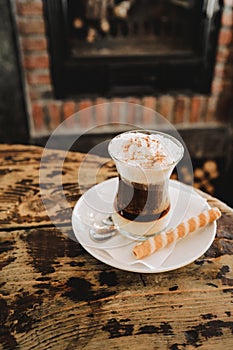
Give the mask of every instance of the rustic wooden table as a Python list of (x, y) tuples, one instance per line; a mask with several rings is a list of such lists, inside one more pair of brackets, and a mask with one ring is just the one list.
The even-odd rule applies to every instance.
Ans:
[[(201, 193), (208, 201), (210, 205), (219, 207), (223, 215), (218, 222), (216, 238), (209, 250), (194, 262), (177, 270), (158, 274), (142, 274), (124, 271), (108, 266), (89, 255), (79, 244), (68, 237), (72, 234), (69, 210), (61, 212), (54, 210), (53, 223), (48, 216), (42, 203), (39, 182), (39, 172), (42, 149), (34, 146), (8, 145), (0, 145), (0, 228), (0, 349), (107, 349), (154, 349), (184, 350), (192, 349), (233, 350), (233, 210), (217, 199)], [(77, 182), (77, 169), (85, 154), (68, 152), (63, 167), (63, 191), (72, 209), (81, 194), (80, 187)], [(51, 150), (43, 167), (51, 170), (44, 190), (57, 195), (58, 203), (60, 194), (56, 188), (57, 160), (64, 158), (64, 152)], [(100, 167), (96, 181), (100, 182), (115, 176), (116, 172), (112, 162), (108, 161), (105, 165)], [(93, 155), (88, 161), (84, 190), (93, 185), (91, 173), (100, 159)]]

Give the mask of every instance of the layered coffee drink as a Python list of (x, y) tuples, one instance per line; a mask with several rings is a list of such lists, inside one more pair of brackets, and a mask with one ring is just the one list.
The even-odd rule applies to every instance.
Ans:
[(114, 204), (115, 208), (115, 212), (113, 218), (116, 224), (131, 236), (136, 237), (147, 237), (154, 234), (159, 230), (163, 229), (163, 224), (167, 220), (171, 205), (169, 194), (169, 178), (174, 167), (181, 158), (183, 154), (183, 147), (180, 142), (171, 136), (163, 133), (152, 131), (131, 131), (119, 135), (112, 139), (109, 145), (109, 153), (115, 162), (119, 176), (119, 182), (118, 189)]
[(158, 219), (165, 215), (168, 211), (170, 206), (169, 197), (167, 191), (168, 186), (165, 181), (160, 183), (154, 184), (143, 184), (139, 183), (131, 182), (125, 179), (122, 179), (119, 175), (119, 182), (118, 193), (116, 197), (114, 205), (117, 212), (124, 218), (132, 221), (145, 222), (153, 221)]

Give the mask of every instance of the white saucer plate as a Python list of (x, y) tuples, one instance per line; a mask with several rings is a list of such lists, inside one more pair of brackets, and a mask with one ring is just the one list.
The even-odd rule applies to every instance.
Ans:
[[(136, 242), (129, 239), (118, 233), (108, 241), (104, 243), (96, 243), (90, 238), (89, 231), (95, 221), (100, 221), (112, 214), (114, 210), (113, 203), (116, 194), (118, 183), (118, 178), (113, 178), (94, 186), (87, 191), (78, 201), (75, 206), (72, 215), (72, 225), (75, 236), (84, 249), (94, 257), (99, 260), (113, 267), (123, 270), (141, 273), (156, 273), (174, 270), (189, 264), (197, 259), (206, 252), (211, 245), (215, 237), (217, 227), (216, 222), (210, 224), (205, 227), (187, 235), (186, 237), (173, 244), (166, 247), (144, 259), (140, 260), (135, 259), (132, 253), (132, 249)], [(176, 227), (180, 222), (188, 220), (191, 217), (197, 215), (202, 211), (210, 207), (206, 201), (190, 186), (174, 180), (169, 180), (169, 189), (172, 213), (169, 228)]]

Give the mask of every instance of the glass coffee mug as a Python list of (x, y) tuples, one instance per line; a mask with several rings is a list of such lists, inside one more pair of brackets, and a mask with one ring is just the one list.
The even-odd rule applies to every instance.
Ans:
[(120, 134), (113, 138), (109, 143), (108, 150), (111, 157), (114, 160), (118, 173), (119, 180), (117, 193), (114, 202), (114, 212), (112, 216), (114, 223), (122, 234), (137, 240), (144, 240), (157, 234), (167, 227), (170, 219), (171, 211), (171, 205), (169, 193), (169, 179), (174, 168), (182, 158), (184, 153), (184, 149), (181, 143), (175, 138), (167, 134), (161, 132), (148, 130), (135, 130)]

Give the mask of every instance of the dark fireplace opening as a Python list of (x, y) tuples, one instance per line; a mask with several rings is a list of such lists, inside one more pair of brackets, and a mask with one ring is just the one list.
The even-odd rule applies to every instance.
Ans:
[(211, 84), (218, 36), (221, 22), (221, 14), (223, 5), (222, 0), (79, 0), (44, 0), (44, 12), (47, 28), (52, 76), (55, 96), (59, 98), (82, 95), (120, 96), (182, 92), (209, 93)]

